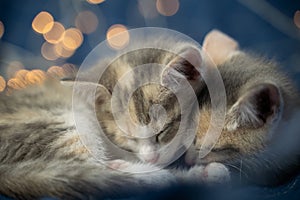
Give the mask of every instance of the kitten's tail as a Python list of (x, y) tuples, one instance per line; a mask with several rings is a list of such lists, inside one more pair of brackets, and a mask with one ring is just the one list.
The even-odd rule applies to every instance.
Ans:
[(20, 164), (8, 164), (0, 165), (0, 194), (17, 199), (35, 199), (45, 197), (50, 197), (62, 199), (101, 199), (107, 197), (113, 198), (122, 197), (139, 193), (151, 189), (158, 189), (158, 187), (165, 186), (172, 182), (170, 174), (163, 170), (158, 171), (147, 174), (134, 174), (126, 173), (105, 168), (103, 165), (96, 163), (88, 163), (58, 161), (47, 163), (47, 161), (42, 162), (32, 161), (28, 161)]

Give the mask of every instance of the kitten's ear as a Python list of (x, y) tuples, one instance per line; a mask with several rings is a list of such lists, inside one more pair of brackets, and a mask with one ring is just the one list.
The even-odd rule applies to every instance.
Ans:
[(180, 83), (183, 79), (187, 79), (195, 90), (197, 90), (200, 85), (201, 84), (198, 83), (202, 81), (201, 74), (201, 66), (203, 65), (203, 61), (199, 50), (193, 47), (188, 47), (184, 49), (184, 51), (170, 61), (167, 65), (167, 66), (162, 73), (161, 78), (162, 85), (169, 87), (174, 87), (172, 88), (180, 87)]
[(109, 92), (103, 85), (94, 83), (79, 81), (61, 81), (61, 84), (73, 88), (73, 97), (80, 99), (89, 104), (103, 105), (103, 104), (108, 102), (110, 100), (111, 96)]
[(227, 117), (227, 130), (233, 130), (239, 127), (259, 128), (267, 124), (271, 124), (280, 117), (281, 111), (283, 104), (280, 92), (278, 88), (275, 84), (271, 83), (263, 83), (249, 89), (245, 94), (241, 96), (238, 100), (231, 108), (228, 112)]
[(203, 43), (203, 48), (206, 52), (211, 58), (214, 62), (214, 63), (218, 65), (223, 63), (224, 62), (234, 54), (239, 51), (238, 50), (239, 46), (237, 42), (234, 39), (227, 35), (217, 30), (211, 30), (205, 37)]

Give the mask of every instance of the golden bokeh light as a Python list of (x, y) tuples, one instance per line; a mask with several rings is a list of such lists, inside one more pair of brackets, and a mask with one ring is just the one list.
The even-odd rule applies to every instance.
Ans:
[(81, 11), (77, 16), (75, 20), (75, 26), (83, 33), (87, 34), (91, 33), (95, 31), (98, 25), (98, 19), (96, 15), (93, 12), (89, 11)]
[(21, 80), (25, 82), (25, 79), (26, 75), (29, 71), (24, 69), (20, 69), (22, 70), (17, 71), (14, 76), (13, 78)]
[(10, 91), (11, 89), (18, 90), (25, 88), (26, 88), (26, 84), (27, 85), (25, 81), (15, 78), (13, 78), (9, 80), (8, 79), (7, 86)]
[(129, 33), (127, 29), (124, 25), (118, 24), (114, 24), (116, 25), (112, 25), (108, 30), (106, 35), (107, 41), (110, 46), (115, 49), (121, 49), (125, 47), (129, 42), (130, 37)]
[(297, 10), (294, 15), (294, 22), (296, 26), (300, 29), (300, 10)]
[(8, 78), (9, 79), (13, 77), (15, 77), (16, 72), (22, 69), (24, 69), (24, 65), (21, 62), (17, 61), (13, 61), (9, 63), (6, 69), (6, 75)]
[(32, 27), (37, 33), (44, 34), (50, 31), (52, 28), (54, 24), (54, 20), (53, 16), (49, 13), (45, 11), (43, 11), (36, 15), (32, 22)]
[(171, 16), (177, 13), (177, 12), (179, 8), (179, 1), (177, 0), (157, 0), (156, 3), (156, 7), (159, 13), (165, 16)]
[(80, 30), (76, 28), (70, 28), (65, 31), (64, 36), (62, 42), (62, 43), (65, 48), (66, 49), (71, 50), (75, 50), (82, 44), (83, 40), (83, 36)]
[(0, 77), (0, 92), (4, 91), (4, 90), (6, 87), (6, 83), (5, 79), (1, 76)]
[(64, 78), (65, 76), (65, 72), (63, 68), (59, 66), (51, 66), (47, 71), (47, 73), (50, 77), (58, 79)]
[(41, 53), (42, 55), (45, 59), (53, 61), (53, 60), (57, 60), (59, 57), (54, 48), (55, 48), (56, 44), (54, 47), (54, 45), (47, 42), (44, 42), (41, 48)]
[(44, 34), (43, 35), (45, 40), (50, 43), (52, 44), (56, 44), (62, 40), (64, 35), (65, 30), (64, 26), (60, 23), (58, 22), (54, 22), (54, 23), (51, 30)]
[(0, 39), (1, 39), (3, 35), (5, 30), (4, 25), (0, 20)]
[(55, 44), (54, 49), (55, 55), (59, 56), (60, 57), (67, 58), (72, 56), (75, 52), (75, 50), (70, 49), (66, 48), (62, 42), (61, 42), (57, 44)]
[(25, 78), (26, 83), (29, 84), (39, 84), (43, 83), (46, 78), (46, 73), (44, 71), (36, 69), (36, 70), (29, 71), (26, 75)]
[(99, 4), (105, 1), (106, 0), (87, 0), (88, 3), (93, 4)]

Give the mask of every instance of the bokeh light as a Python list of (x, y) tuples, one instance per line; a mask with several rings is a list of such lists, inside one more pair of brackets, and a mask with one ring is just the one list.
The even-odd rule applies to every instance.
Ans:
[(70, 50), (74, 50), (76, 49), (82, 44), (83, 40), (83, 36), (80, 30), (76, 28), (70, 28), (65, 31), (64, 36), (62, 42), (62, 43), (65, 48), (66, 49)]
[(77, 67), (76, 69), (75, 65), (68, 63), (66, 63), (61, 66), (62, 67), (58, 66), (51, 66), (47, 71), (47, 75), (48, 75), (53, 78), (59, 79), (66, 78), (71, 78), (71, 79), (75, 78), (77, 71)]
[(177, 12), (179, 8), (179, 1), (177, 0), (157, 0), (156, 3), (156, 7), (159, 13), (165, 16), (171, 16), (177, 13)]
[(9, 63), (6, 69), (6, 75), (8, 79), (13, 78), (11, 77), (15, 77), (16, 72), (22, 69), (24, 69), (24, 65), (21, 62), (17, 61), (13, 61)]
[(65, 73), (65, 77), (67, 77), (71, 78), (76, 76), (77, 70), (76, 66), (70, 63), (66, 63), (62, 65), (62, 67)]
[(58, 22), (54, 22), (52, 29), (48, 32), (44, 34), (43, 35), (45, 40), (48, 42), (52, 44), (56, 44), (61, 41), (64, 35), (65, 30), (64, 26), (60, 23)]
[(39, 84), (43, 83), (43, 82), (46, 78), (46, 73), (44, 71), (36, 69), (36, 70), (29, 71), (26, 75), (25, 78), (26, 83), (29, 84)]
[(58, 79), (64, 78), (65, 77), (65, 73), (63, 68), (59, 66), (51, 66), (47, 71), (47, 73), (50, 77)]
[(47, 42), (44, 42), (41, 48), (41, 53), (42, 55), (45, 59), (53, 61), (53, 60), (57, 60), (59, 58), (58, 53), (57, 55), (55, 48), (54, 50), (55, 46), (54, 45)]
[(18, 90), (26, 88), (26, 84), (27, 86), (26, 82), (17, 78), (13, 78), (9, 80), (8, 79), (7, 85), (9, 92), (10, 93), (12, 89), (14, 90)]
[(129, 33), (127, 29), (124, 25), (118, 24), (114, 24), (116, 25), (112, 25), (108, 30), (106, 35), (107, 41), (110, 46), (115, 49), (121, 49), (125, 47), (129, 42), (130, 37)]
[(0, 92), (4, 91), (5, 87), (6, 87), (6, 83), (5, 79), (1, 76), (0, 77)]
[(294, 15), (294, 22), (296, 26), (300, 29), (300, 10), (297, 10)]
[(93, 4), (99, 4), (105, 1), (106, 0), (87, 0), (88, 3)]
[(18, 79), (24, 81), (25, 81), (26, 74), (30, 71), (23, 69), (18, 71), (17, 71), (14, 76), (13, 78)]
[(52, 28), (54, 24), (54, 20), (53, 16), (49, 13), (45, 11), (43, 11), (36, 15), (32, 22), (32, 27), (37, 33), (44, 34), (50, 31)]
[(57, 44), (55, 44), (54, 49), (54, 54), (59, 57), (67, 58), (72, 56), (75, 52), (75, 50), (70, 49), (66, 48), (62, 42), (61, 42)]
[(5, 30), (4, 25), (0, 20), (0, 39), (1, 39), (3, 35)]
[(88, 34), (93, 32), (97, 29), (98, 23), (98, 19), (96, 15), (93, 12), (89, 11), (81, 11), (77, 16), (75, 20), (75, 26), (83, 33)]

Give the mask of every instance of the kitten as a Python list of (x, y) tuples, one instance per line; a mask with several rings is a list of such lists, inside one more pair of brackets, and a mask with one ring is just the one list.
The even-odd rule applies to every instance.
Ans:
[[(204, 41), (203, 46), (216, 64), (223, 79), (227, 96), (227, 109), (224, 126), (221, 134), (216, 144), (205, 157), (200, 157), (198, 153), (206, 147), (202, 146), (205, 134), (210, 124), (211, 112), (211, 107), (209, 94), (206, 87), (198, 94), (200, 107), (200, 112), (199, 127), (195, 141), (195, 145), (187, 151), (185, 159), (187, 163), (192, 164), (204, 165), (213, 162), (217, 162), (222, 163), (230, 168), (237, 168), (239, 175), (245, 180), (250, 180), (262, 184), (270, 185), (282, 183), (286, 179), (290, 178), (292, 173), (296, 173), (299, 165), (299, 136), (296, 119), (299, 111), (299, 94), (289, 78), (284, 73), (279, 71), (276, 63), (250, 54), (239, 50), (237, 41), (218, 31), (212, 31), (206, 37)], [(206, 85), (203, 81), (201, 85)], [(292, 125), (294, 129), (289, 129)]]
[[(82, 99), (75, 108), (75, 112), (80, 112), (81, 121), (87, 128), (85, 132), (77, 132), (73, 117), (72, 102), (72, 88), (64, 86), (54, 81), (49, 81), (41, 86), (32, 86), (22, 90), (13, 92), (8, 96), (3, 93), (0, 94), (0, 177), (0, 194), (19, 199), (33, 199), (45, 197), (51, 197), (63, 199), (76, 199), (114, 197), (127, 194), (136, 194), (142, 189), (163, 187), (174, 182), (174, 177), (168, 172), (148, 164), (134, 163), (127, 162), (125, 168), (127, 173), (114, 170), (110, 168), (109, 159), (106, 154), (109, 150), (104, 148), (105, 141), (95, 135), (93, 129), (97, 128), (94, 121), (90, 116), (92, 112), (89, 108), (93, 104), (85, 94), (85, 84), (82, 84), (82, 94)], [(97, 86), (97, 100), (101, 101), (106, 98), (105, 94), (107, 90), (102, 86)], [(90, 137), (89, 143), (83, 144), (79, 138)], [(89, 149), (96, 149), (97, 159), (90, 154)], [(141, 171), (149, 171), (152, 173), (135, 173)]]
[[(111, 109), (104, 117), (100, 112), (96, 110), (101, 126), (114, 144), (119, 147), (134, 154), (140, 161), (161, 165), (165, 165), (181, 156), (186, 148), (184, 140), (193, 140), (192, 127), (196, 128), (197, 108), (197, 98), (186, 98), (189, 94), (187, 89), (180, 82), (176, 83), (178, 74), (173, 75), (169, 68), (176, 68), (181, 76), (180, 79), (187, 79), (191, 87), (190, 92), (194, 93), (199, 90), (198, 85), (201, 80), (200, 74), (202, 62), (200, 49), (195, 44), (179, 41), (174, 38), (148, 38), (144, 40), (137, 40), (136, 44), (131, 44), (138, 47), (141, 43), (146, 46), (156, 40), (156, 48), (142, 48), (125, 53), (116, 58), (109, 58), (114, 62), (103, 61), (99, 61), (96, 66), (79, 76), (77, 80), (88, 82), (95, 79), (94, 75), (101, 69), (109, 65), (102, 75), (98, 83), (104, 86), (112, 96), (114, 92), (117, 94), (117, 99), (111, 107), (115, 109), (116, 114), (113, 117)], [(186, 90), (185, 105), (181, 109), (176, 94)], [(180, 124), (185, 120), (184, 133), (180, 134), (178, 132)], [(130, 97), (128, 105), (125, 104), (123, 99)], [(123, 76), (126, 76), (121, 84), (116, 84)], [(114, 100), (112, 98), (107, 99), (109, 106)], [(166, 48), (172, 48), (174, 52), (167, 51)], [(142, 83), (148, 83), (138, 87), (137, 86)], [(125, 115), (127, 107), (129, 115)], [(146, 63), (151, 65), (143, 67)], [(142, 128), (137, 129), (136, 124)], [(117, 85), (120, 89), (116, 92)], [(159, 68), (158, 64), (164, 66)], [(116, 121), (123, 124), (117, 124)], [(173, 92), (170, 88), (174, 88)], [(186, 116), (184, 120), (183, 115)]]

